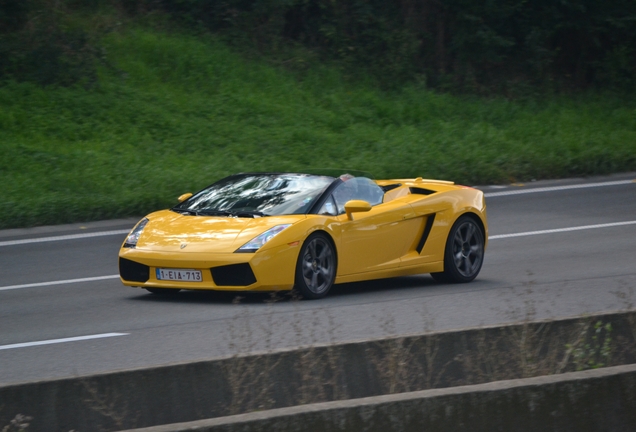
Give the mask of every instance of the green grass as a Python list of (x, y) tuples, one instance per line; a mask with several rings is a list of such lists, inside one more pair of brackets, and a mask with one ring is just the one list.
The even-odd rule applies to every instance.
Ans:
[(141, 214), (173, 204), (180, 193), (199, 189), (224, 176), (241, 171), (292, 170), (319, 168), (359, 169), (373, 173), (376, 178), (418, 176), (447, 179), (467, 184), (484, 184), (636, 170), (636, 102), (628, 97), (589, 94), (575, 97), (555, 96), (535, 100), (515, 101), (436, 94), (413, 85), (389, 93), (380, 91), (368, 83), (343, 80), (337, 69), (319, 65), (300, 75), (271, 66), (264, 60), (247, 59), (216, 40), (138, 30), (111, 33), (105, 41), (109, 59), (121, 73), (103, 69), (98, 88), (42, 88), (26, 83), (7, 83), (0, 87), (0, 207), (0, 228), (84, 221)]

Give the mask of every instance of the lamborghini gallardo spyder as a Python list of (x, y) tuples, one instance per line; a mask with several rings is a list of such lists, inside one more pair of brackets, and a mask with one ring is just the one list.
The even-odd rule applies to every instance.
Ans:
[(334, 284), (407, 275), (429, 273), (438, 281), (459, 283), (472, 281), (481, 270), (488, 236), (484, 195), (479, 190), (445, 181), (427, 180), (422, 178), (377, 180), (345, 174), (338, 177), (296, 173), (243, 173), (224, 178), (194, 194), (183, 194), (174, 208), (150, 213), (135, 226), (125, 240), (119, 252), (119, 272), (124, 285), (143, 288), (155, 294), (173, 293), (179, 290), (280, 291), (296, 289), (299, 294), (308, 299), (323, 298)]

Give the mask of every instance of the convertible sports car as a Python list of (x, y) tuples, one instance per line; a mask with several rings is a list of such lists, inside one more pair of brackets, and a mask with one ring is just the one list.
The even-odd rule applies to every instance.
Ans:
[(338, 177), (293, 173), (243, 173), (224, 178), (195, 194), (183, 194), (175, 207), (149, 214), (135, 226), (125, 240), (119, 252), (120, 277), (124, 285), (144, 288), (153, 293), (162, 294), (181, 290), (278, 291), (296, 289), (304, 298), (313, 299), (324, 297), (333, 284), (424, 273), (430, 273), (438, 282), (469, 282), (477, 276), (482, 266), (487, 240), (486, 205), (482, 191), (444, 181), (416, 179), (373, 180), (346, 174)]

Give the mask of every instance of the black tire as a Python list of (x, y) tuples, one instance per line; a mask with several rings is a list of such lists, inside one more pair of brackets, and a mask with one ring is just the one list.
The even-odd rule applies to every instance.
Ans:
[(474, 280), (479, 273), (483, 264), (485, 243), (484, 238), (484, 234), (478, 222), (472, 216), (464, 215), (457, 220), (451, 229), (446, 243), (444, 257), (444, 271), (430, 274), (437, 282), (458, 283), (466, 283)]
[(153, 294), (158, 295), (170, 295), (178, 293), (181, 289), (163, 288), (144, 288), (148, 291)]
[(329, 291), (335, 281), (337, 260), (335, 250), (330, 240), (326, 234), (316, 232), (309, 236), (303, 244), (297, 262), (295, 280), (295, 287), (303, 298), (308, 299), (316, 299), (323, 298)]

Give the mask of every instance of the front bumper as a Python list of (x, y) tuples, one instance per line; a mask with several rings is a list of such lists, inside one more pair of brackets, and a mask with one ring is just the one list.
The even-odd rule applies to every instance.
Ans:
[[(252, 253), (241, 253), (163, 252), (126, 248), (121, 249), (119, 255), (120, 279), (124, 285), (145, 288), (174, 288), (194, 290), (253, 291), (270, 291), (289, 290), (293, 288), (297, 258), (300, 249), (298, 245), (284, 245), (277, 247)], [(157, 279), (156, 271), (158, 268), (167, 269), (191, 269), (201, 271), (202, 281), (170, 281)]]

